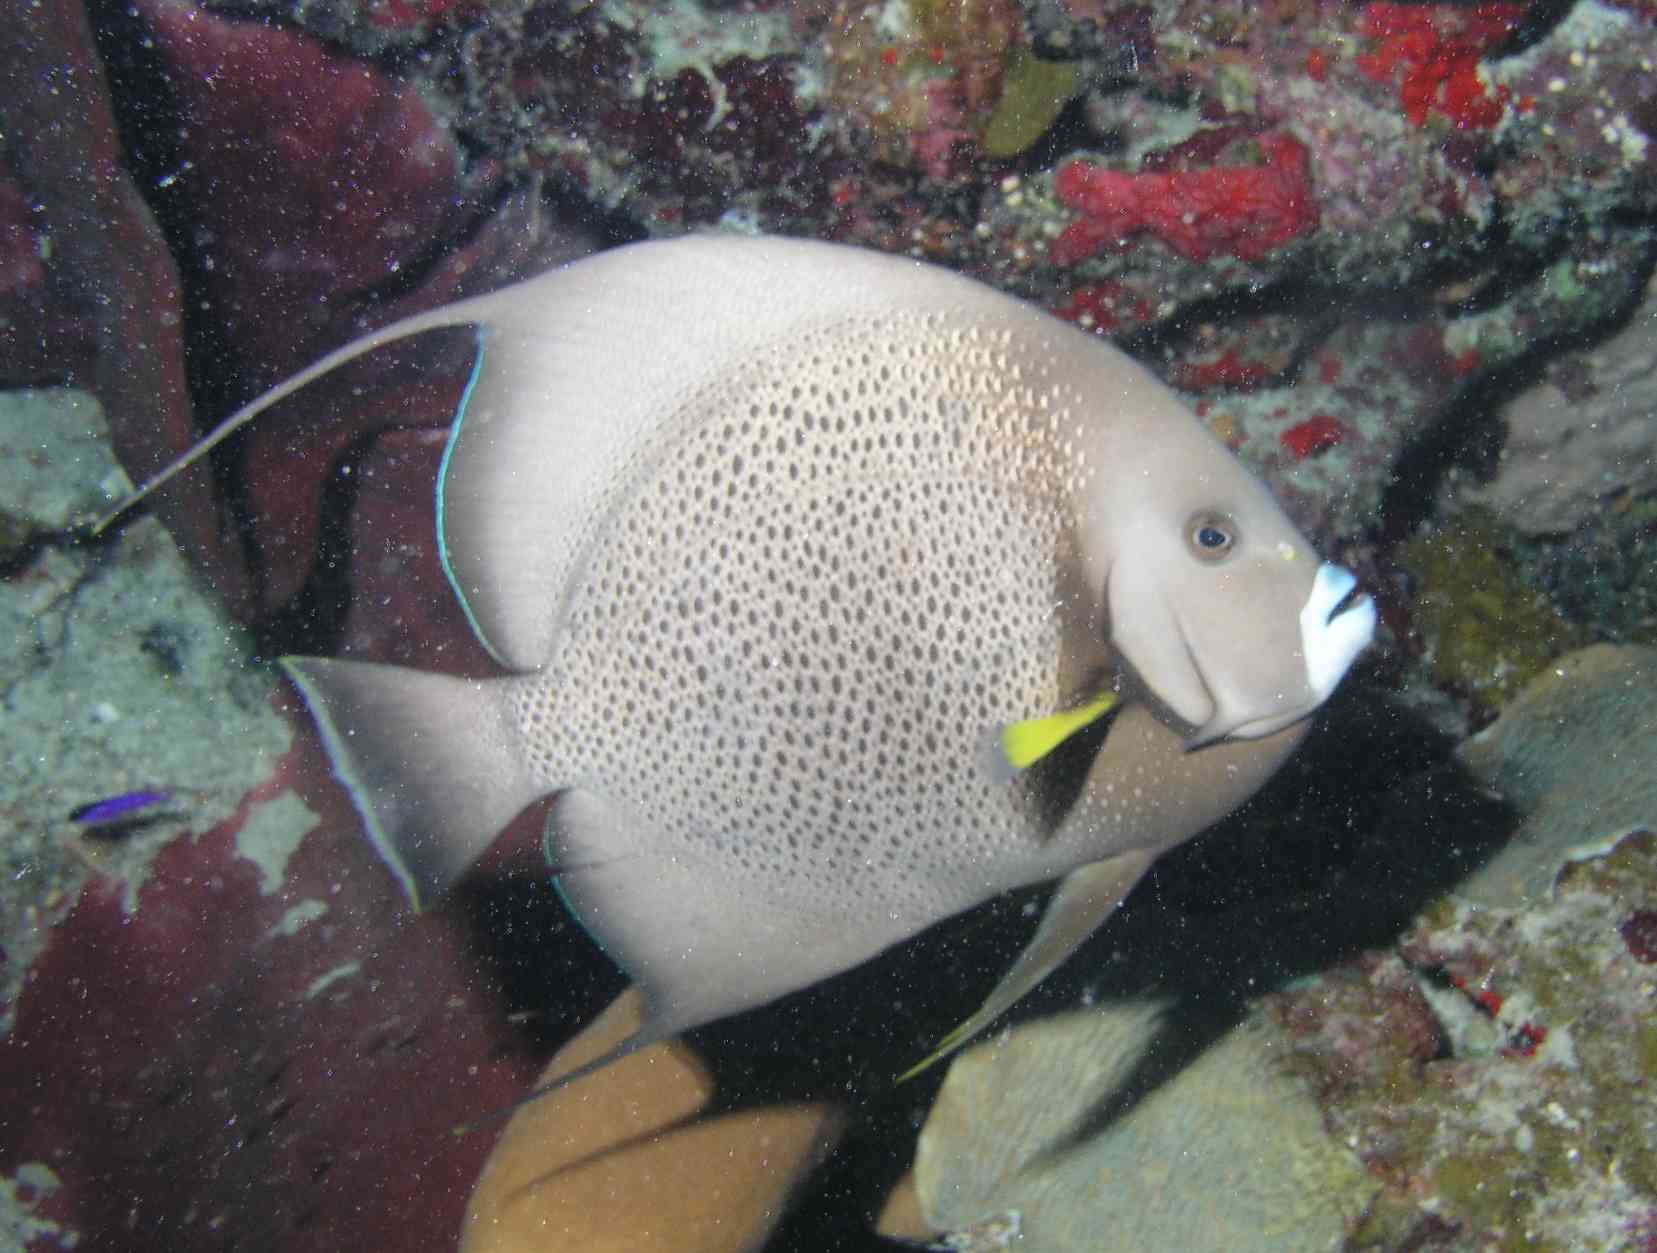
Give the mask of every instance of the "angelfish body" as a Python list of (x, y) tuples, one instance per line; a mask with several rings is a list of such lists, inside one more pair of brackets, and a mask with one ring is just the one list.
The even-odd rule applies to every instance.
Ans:
[[(960, 1039), (1015, 1000), (1099, 924), (1156, 855), (1234, 809), (1280, 764), (1372, 630), (1368, 601), (1342, 605), (1352, 578), (1319, 561), (1260, 484), (1153, 378), (1111, 347), (1012, 299), (941, 269), (830, 244), (697, 237), (616, 249), (533, 281), (394, 325), (323, 360), (280, 393), (367, 349), (440, 324), (477, 323), (480, 360), (445, 458), (437, 502), (444, 563), (478, 633), (509, 675), (481, 682), (359, 662), (288, 660), (379, 850), (416, 901), (442, 891), (529, 802), (554, 794), (546, 851), (568, 906), (647, 993), (651, 1018), (625, 1050), (810, 985), (1006, 888), (1068, 874), (1035, 941)], [(1058, 797), (1047, 794), (1041, 758), (1095, 718), (1110, 727)]]

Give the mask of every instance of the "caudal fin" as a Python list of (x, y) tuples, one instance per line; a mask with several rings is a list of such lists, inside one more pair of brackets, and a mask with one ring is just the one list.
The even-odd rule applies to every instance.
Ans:
[(345, 784), (375, 846), (417, 907), (439, 895), (491, 846), (500, 829), (542, 794), (513, 745), (494, 691), (504, 680), (468, 680), (386, 665), (321, 658), (291, 657), (280, 661), (316, 720), (337, 777)]

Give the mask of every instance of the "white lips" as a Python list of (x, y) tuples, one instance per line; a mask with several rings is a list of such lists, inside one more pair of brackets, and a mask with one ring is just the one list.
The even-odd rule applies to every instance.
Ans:
[(1325, 562), (1317, 570), (1312, 591), (1299, 616), (1301, 636), (1309, 686), (1320, 702), (1331, 694), (1357, 655), (1371, 640), (1376, 618), (1375, 606), (1368, 597), (1360, 597), (1339, 613), (1331, 616), (1335, 608), (1356, 585), (1356, 577), (1343, 567)]

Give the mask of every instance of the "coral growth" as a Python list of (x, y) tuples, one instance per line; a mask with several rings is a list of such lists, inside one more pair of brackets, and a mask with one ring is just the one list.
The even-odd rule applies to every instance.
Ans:
[[(391, 312), (453, 294), (457, 282), (426, 268), (436, 257), (471, 266), (466, 250), (499, 224), (489, 213), (504, 178), (559, 189), (652, 234), (716, 225), (811, 234), (904, 250), (958, 265), (1118, 335), (1172, 325), (1209, 302), (1317, 274), (1343, 298), (1378, 289), (1417, 293), (1388, 308), (1421, 307), (1455, 284), (1496, 290), (1501, 271), (1550, 255), (1573, 281), (1521, 283), (1508, 303), (1432, 312), (1457, 358), (1490, 373), (1538, 337), (1569, 337), (1622, 300), (1648, 246), (1619, 226), (1640, 203), (1645, 119), (1653, 105), (1632, 15), (1586, 0), (1550, 29), (1537, 18), (1522, 54), (1507, 50), (1508, 8), (1370, 4), (1276, 21), (1239, 6), (1080, 5), (1029, 12), (1009, 3), (719, 8), (530, 0), (373, 3), (240, 0), (218, 16), (177, 0), (145, 0), (157, 49), (177, 74), (191, 135), (164, 197), (207, 219), (189, 250), (207, 262), (212, 314), (233, 330), (243, 390)], [(1224, 405), (1226, 437), (1307, 498), (1319, 540), (1355, 538), (1354, 519), (1375, 498), (1410, 430), (1380, 430), (1360, 406), (1306, 397), (1316, 407)], [(277, 515), (314, 512), (317, 498), (270, 483), (254, 529), (259, 563), (272, 574), (261, 612), (287, 602), (315, 551), (305, 536), (280, 545), (265, 539)], [(1321, 413), (1343, 423), (1346, 442), (1300, 460), (1281, 434)], [(245, 45), (285, 69), (278, 83), (222, 50)], [(254, 113), (282, 143), (239, 145), (237, 128)], [(1336, 473), (1363, 476), (1333, 509), (1327, 495)], [(1390, 97), (1394, 85), (1430, 123), (1415, 127)], [(252, 319), (274, 295), (293, 316)], [(1427, 409), (1396, 405), (1389, 420), (1410, 425)], [(1499, 128), (1470, 124), (1506, 99)], [(1176, 375), (1188, 346), (1163, 342)], [(1090, 302), (1067, 268), (1111, 300)], [(341, 49), (399, 58), (354, 63)], [(1303, 318), (1302, 337), (1326, 333), (1318, 318)], [(327, 53), (305, 43), (307, 29), (327, 39)], [(331, 155), (291, 169), (301, 151)]]
[[(994, 124), (1000, 144), (1018, 144), (1018, 123), (1005, 113), (995, 122), (1005, 63), (1014, 50), (1022, 25), (1018, 7), (1007, 0), (924, 0), (902, 10), (868, 0), (848, 0), (835, 8), (828, 23), (829, 98), (850, 123), (868, 136), (877, 161), (898, 166), (917, 166), (935, 181), (950, 181), (970, 169), (980, 134)], [(1052, 96), (1034, 61), (1025, 61), (1020, 96)]]
[[(1639, 827), (1639, 816), (1657, 814), (1652, 710), (1657, 708), (1657, 652), (1601, 647), (1570, 655), (1525, 689), (1493, 727), (1468, 743), (1462, 757), (1480, 785), (1501, 790), (1512, 807), (1511, 835), (1475, 873), (1428, 900), (1396, 943), (1350, 960), (1266, 997), (1266, 1014), (1283, 1030), (1287, 1066), (1315, 1089), (1331, 1138), (1356, 1150), (1377, 1190), (1346, 1247), (1381, 1250), (1645, 1248), (1657, 1220), (1657, 1127), (1650, 1078), (1657, 1069), (1657, 1031), (1649, 1021), (1650, 969), (1626, 941), (1627, 921), (1657, 907), (1657, 837)], [(1453, 822), (1432, 830), (1439, 841), (1460, 841), (1466, 832)]]

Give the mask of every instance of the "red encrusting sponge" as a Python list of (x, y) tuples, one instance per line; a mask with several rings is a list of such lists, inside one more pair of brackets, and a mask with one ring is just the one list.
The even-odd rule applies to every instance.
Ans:
[(1344, 441), (1348, 434), (1347, 428), (1337, 419), (1327, 414), (1316, 414), (1282, 432), (1279, 438), (1285, 449), (1298, 461), (1329, 450)]
[(1512, 35), (1524, 13), (1523, 5), (1488, 3), (1465, 8), (1459, 6), (1402, 4), (1376, 0), (1365, 7), (1359, 32), (1380, 46), (1356, 59), (1359, 70), (1374, 81), (1392, 82), (1400, 66), (1399, 97), (1407, 117), (1419, 127), (1436, 108), (1459, 129), (1492, 128), (1502, 117), (1509, 95), (1505, 87), (1491, 93), (1477, 72), (1478, 61)]
[(1307, 148), (1287, 134), (1261, 136), (1262, 164), (1162, 173), (1125, 173), (1074, 160), (1056, 173), (1054, 191), (1060, 201), (1082, 214), (1053, 241), (1049, 256), (1057, 265), (1070, 265), (1141, 232), (1149, 232), (1188, 259), (1202, 261), (1220, 253), (1251, 262), (1317, 225), (1319, 215), (1308, 177)]

